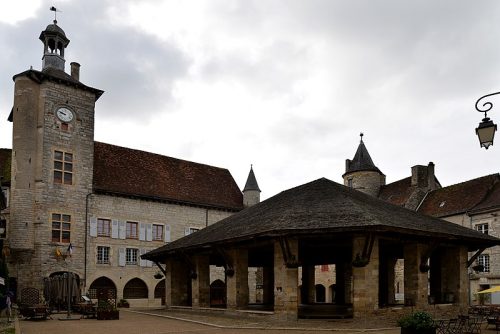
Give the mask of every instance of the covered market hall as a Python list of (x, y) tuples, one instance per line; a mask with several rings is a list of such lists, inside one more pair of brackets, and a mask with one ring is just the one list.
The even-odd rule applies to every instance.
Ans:
[[(224, 268), (223, 291), (223, 308), (229, 312), (259, 308), (250, 302), (249, 268), (258, 268), (261, 274), (259, 287), (262, 291), (261, 308), (277, 319), (295, 319), (324, 312), (324, 305), (315, 302), (315, 265), (334, 264), (335, 292), (330, 304), (330, 315), (356, 318), (404, 311), (412, 308), (442, 310), (446, 312), (458, 312), (468, 307), (468, 269), (485, 248), (500, 244), (500, 239), (442, 220), (422, 215), (402, 207), (393, 205), (326, 179), (322, 178), (285, 191), (201, 230), (145, 254), (143, 258), (155, 262), (166, 275), (166, 307), (185, 306), (199, 309), (211, 307), (215, 291), (211, 290), (210, 272), (213, 267)], [(405, 263), (402, 274), (404, 300), (396, 309), (396, 264)]]

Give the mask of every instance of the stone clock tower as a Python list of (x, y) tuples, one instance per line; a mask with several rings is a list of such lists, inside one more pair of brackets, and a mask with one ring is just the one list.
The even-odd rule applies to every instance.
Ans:
[(25, 287), (43, 287), (43, 278), (58, 272), (70, 271), (82, 278), (84, 273), (86, 204), (87, 195), (92, 191), (94, 136), (94, 113), (95, 103), (103, 91), (82, 84), (79, 80), (79, 64), (71, 62), (71, 75), (65, 73), (65, 50), (70, 41), (55, 20), (39, 35), (44, 47), (41, 71), (31, 69), (15, 75), (14, 104), (10, 118), (13, 123), (12, 174), (11, 189), (11, 216), (8, 234), (10, 276), (17, 278), (18, 292)]

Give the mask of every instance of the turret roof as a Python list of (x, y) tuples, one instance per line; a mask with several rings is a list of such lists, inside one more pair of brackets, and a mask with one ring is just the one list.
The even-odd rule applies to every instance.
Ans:
[(351, 160), (347, 160), (346, 169), (345, 175), (349, 173), (360, 171), (375, 171), (383, 175), (383, 174), (374, 164), (362, 139), (363, 135), (362, 133), (360, 143), (353, 159)]
[(251, 165), (251, 167), (246, 183), (244, 187), (243, 192), (248, 191), (255, 190), (260, 192), (261, 191), (258, 185), (255, 175), (253, 171), (253, 167)]

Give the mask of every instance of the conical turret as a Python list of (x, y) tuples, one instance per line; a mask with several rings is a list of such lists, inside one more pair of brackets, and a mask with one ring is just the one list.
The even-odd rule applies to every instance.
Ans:
[(245, 186), (243, 190), (243, 203), (245, 207), (249, 207), (254, 205), (260, 202), (260, 193), (261, 191), (259, 187), (253, 170), (253, 166), (251, 164), (251, 167)]
[(346, 172), (343, 174), (344, 184), (349, 187), (377, 197), (381, 186), (385, 184), (385, 176), (374, 164), (363, 141), (363, 132), (359, 135), (361, 137), (359, 146), (352, 160), (346, 158)]

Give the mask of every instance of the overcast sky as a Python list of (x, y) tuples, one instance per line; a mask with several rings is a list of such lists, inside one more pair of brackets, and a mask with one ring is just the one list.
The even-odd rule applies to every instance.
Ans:
[[(56, 20), (71, 41), (65, 55), (68, 73), (70, 61), (81, 63), (80, 79), (84, 84), (106, 91), (97, 102), (95, 140), (221, 167), (228, 168), (242, 189), (252, 163), (264, 199), (294, 186), (323, 177), (342, 183), (346, 157), (352, 159), (359, 143), (359, 133), (364, 132), (364, 142), (374, 162), (387, 177), (387, 183), (409, 176), (411, 165), (436, 163), (436, 175), (444, 186), (500, 171), (500, 139), (487, 151), (480, 147), (474, 131), (483, 116), (473, 108), (478, 97), (500, 90), (500, 0), (478, 1), (324, 0), (258, 0), (161, 1), (157, 0), (68, 0), (64, 1), (20, 0), (3, 2), (0, 16), (0, 147), (12, 147), (12, 124), (6, 121), (13, 102), (13, 75), (33, 67), (40, 70), (43, 46), (37, 37), (53, 19), (52, 4), (61, 10)], [(491, 102), (499, 104), (489, 114), (494, 121), (500, 122), (500, 96)]]

